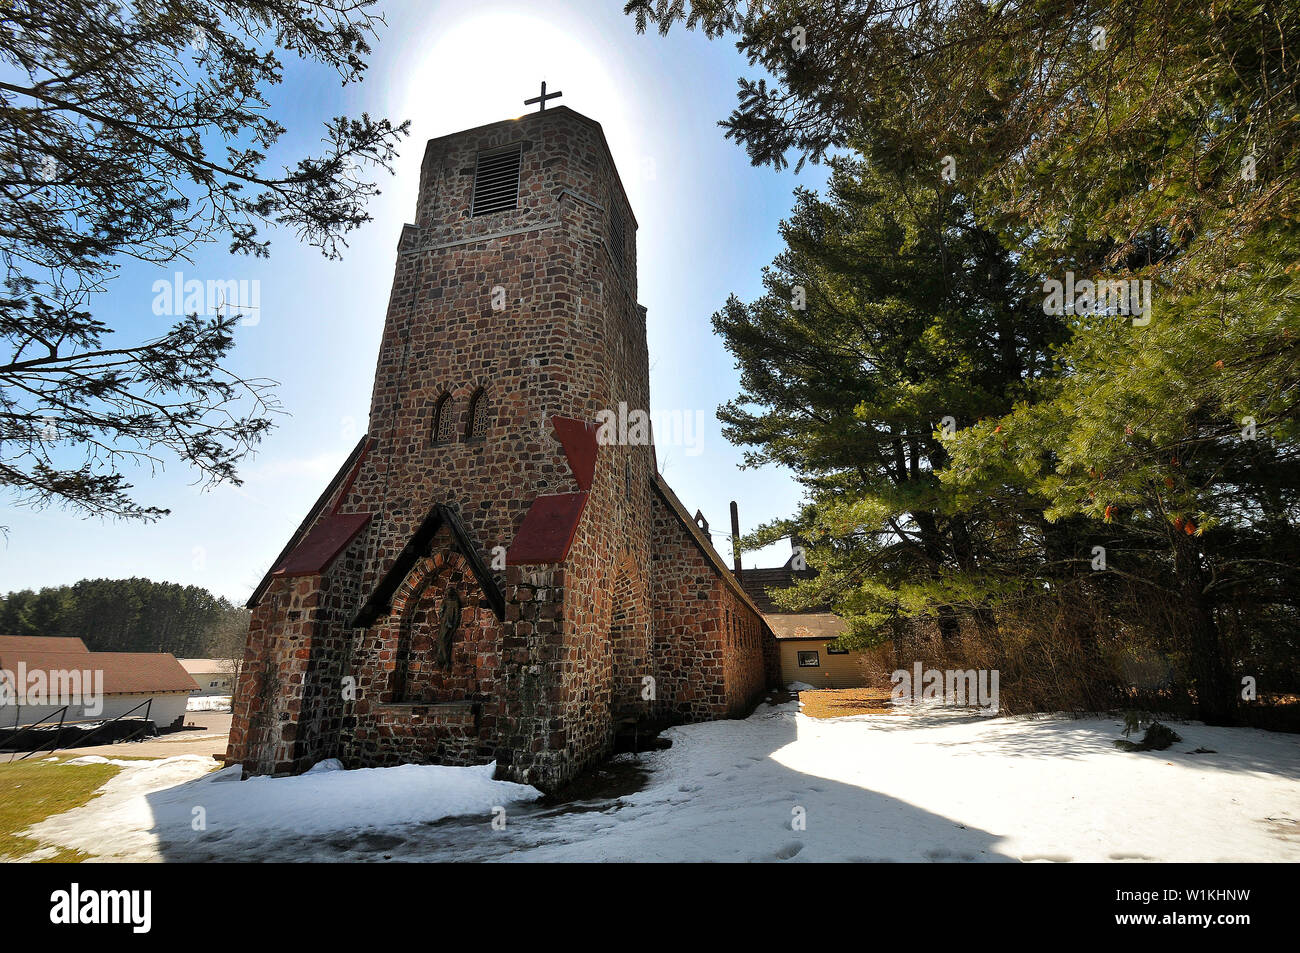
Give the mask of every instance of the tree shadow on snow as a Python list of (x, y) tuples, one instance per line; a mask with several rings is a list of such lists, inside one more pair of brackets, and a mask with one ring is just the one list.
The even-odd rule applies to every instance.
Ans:
[[(243, 785), (235, 775), (211, 776), (149, 795), (159, 852), (163, 860), (193, 862), (248, 861), (615, 861), (786, 862), (790, 861), (925, 862), (1014, 861), (998, 849), (1001, 838), (872, 790), (794, 770), (772, 756), (796, 740), (797, 722), (793, 708), (761, 704), (748, 719), (697, 724), (673, 731), (674, 746), (667, 750), (615, 757), (604, 766), (618, 777), (618, 785), (605, 791), (589, 784), (579, 800), (510, 805), (504, 829), (494, 829), (488, 804), (482, 813), (378, 829), (357, 816), (355, 829), (307, 835), (293, 816), (276, 820), (274, 830), (247, 828), (239, 817), (206, 816), (206, 830), (192, 830), (192, 806), (202, 806), (207, 784)], [(646, 772), (639, 790), (628, 791), (628, 770)]]
[[(1208, 727), (1202, 723), (1162, 720), (1182, 738), (1167, 749), (1125, 753), (1113, 743), (1123, 737), (1123, 721), (1119, 717), (1096, 715), (1074, 717), (1059, 714), (1018, 716), (990, 720), (991, 730), (978, 740), (982, 750), (1013, 758), (1074, 760), (1101, 755), (1128, 758), (1156, 758), (1179, 764), (1226, 772), (1258, 773), (1295, 780), (1300, 778), (1300, 736), (1241, 727), (1225, 728)], [(961, 748), (969, 743), (965, 738), (930, 742), (941, 747)], [(1132, 738), (1141, 738), (1141, 731)]]

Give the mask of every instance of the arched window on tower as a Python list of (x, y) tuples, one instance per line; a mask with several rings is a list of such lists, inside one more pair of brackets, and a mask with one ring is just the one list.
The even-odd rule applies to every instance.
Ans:
[(451, 443), (454, 438), (454, 422), (452, 418), (452, 402), (448, 393), (444, 393), (437, 400), (434, 406), (430, 435), (433, 443), (438, 444)]
[(481, 387), (475, 391), (470, 400), (466, 435), (466, 439), (480, 440), (485, 438), (490, 424), (490, 402), (484, 389)]

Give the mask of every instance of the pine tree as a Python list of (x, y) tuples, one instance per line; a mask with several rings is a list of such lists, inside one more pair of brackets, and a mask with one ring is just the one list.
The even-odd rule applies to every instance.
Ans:
[(797, 521), (765, 527), (751, 546), (794, 531), (812, 542), (819, 576), (793, 598), (833, 601), (853, 622), (861, 640), (879, 639), (894, 615), (933, 614), (947, 638), (956, 634), (960, 612), (981, 615), (991, 590), (1014, 583), (1009, 573), (994, 571), (1023, 557), (1004, 545), (1009, 514), (962, 500), (936, 476), (947, 463), (946, 435), (989, 415), (1003, 414), (1050, 365), (1049, 348), (1062, 334), (1063, 322), (1042, 312), (1036, 288), (993, 233), (976, 222), (966, 196), (930, 170), (887, 164), (874, 157), (835, 160), (827, 199), (802, 190), (782, 233), (788, 248), (765, 274), (766, 295), (747, 306), (733, 298), (713, 323), (740, 366), (742, 394), (720, 411), (728, 438), (749, 448), (748, 463), (776, 462), (791, 468), (808, 489), (808, 504)]

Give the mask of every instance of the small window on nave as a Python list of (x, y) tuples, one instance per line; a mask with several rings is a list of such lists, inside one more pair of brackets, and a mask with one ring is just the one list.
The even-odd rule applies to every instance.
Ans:
[(485, 438), (490, 424), (490, 402), (483, 388), (478, 388), (471, 398), (466, 435), (466, 439), (480, 440)]

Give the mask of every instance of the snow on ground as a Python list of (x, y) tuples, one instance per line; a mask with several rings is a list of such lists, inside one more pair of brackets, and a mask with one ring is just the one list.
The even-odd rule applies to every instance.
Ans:
[(537, 799), (541, 793), (530, 786), (492, 779), (494, 764), (467, 768), (409, 765), (383, 769), (333, 770), (338, 762), (320, 764), (302, 776), (276, 779), (257, 777), (241, 783), (239, 766), (212, 771), (213, 761), (195, 754), (143, 762), (82, 758), (80, 763), (115, 763), (124, 768), (89, 805), (44, 821), (30, 829), (38, 840), (77, 847), (104, 860), (157, 859), (191, 855), (197, 848), (229, 860), (261, 859), (264, 842), (291, 832), (295, 838), (318, 840), (332, 834), (390, 830), (470, 813), (490, 819), (493, 807)]
[[(801, 715), (792, 703), (760, 706), (749, 719), (671, 728), (672, 748), (618, 761), (639, 761), (649, 777), (637, 792), (557, 806), (536, 804), (533, 789), (490, 780), (490, 768), (405, 767), (364, 771), (317, 771), (297, 778), (239, 781), (237, 768), (205, 775), (201, 758), (173, 758), (126, 767), (91, 804), (37, 825), (30, 836), (118, 859), (732, 861), (1032, 861), (1300, 861), (1300, 736), (1177, 723), (1182, 742), (1163, 752), (1125, 753), (1112, 746), (1123, 726), (1117, 718), (991, 718), (929, 707), (909, 717), (890, 715), (818, 720)], [(194, 806), (206, 807), (207, 831), (189, 830)], [(506, 807), (506, 829), (491, 828), (492, 805)]]
[[(60, 763), (73, 766), (98, 764), (103, 765), (114, 765), (120, 767), (134, 767), (140, 764), (140, 759), (125, 760), (121, 759), (111, 759), (96, 755), (87, 755), (72, 758)], [(45, 759), (54, 762), (59, 762), (58, 758)]]
[(232, 710), (232, 696), (226, 695), (214, 695), (212, 696), (193, 696), (188, 699), (186, 708), (187, 712), (206, 711), (213, 711), (228, 712)]

